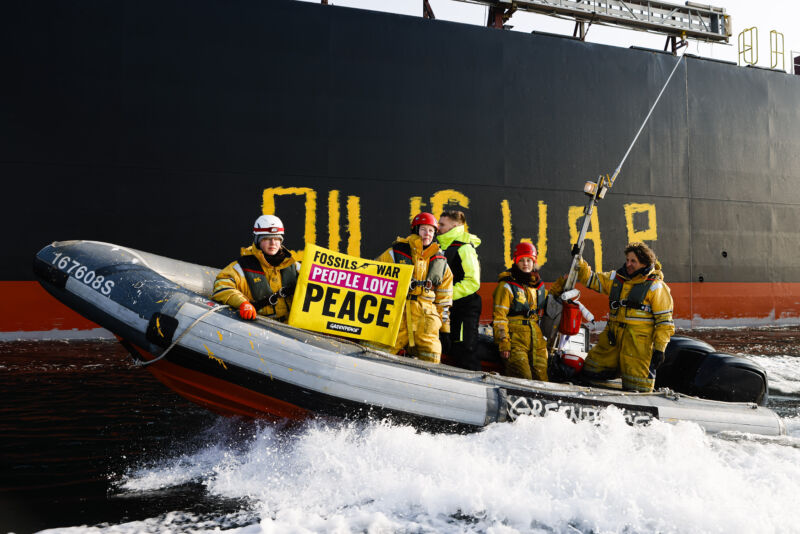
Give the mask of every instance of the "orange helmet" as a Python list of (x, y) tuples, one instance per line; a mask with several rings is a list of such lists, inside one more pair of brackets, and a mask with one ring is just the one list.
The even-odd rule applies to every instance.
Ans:
[(438, 222), (433, 214), (426, 212), (421, 212), (414, 217), (411, 223), (411, 232), (415, 233), (418, 226), (423, 225), (432, 225), (435, 229), (438, 225)]
[(520, 258), (527, 257), (531, 257), (535, 264), (537, 258), (537, 251), (534, 245), (530, 243), (526, 242), (521, 242), (516, 245), (514, 252), (514, 263), (518, 262)]

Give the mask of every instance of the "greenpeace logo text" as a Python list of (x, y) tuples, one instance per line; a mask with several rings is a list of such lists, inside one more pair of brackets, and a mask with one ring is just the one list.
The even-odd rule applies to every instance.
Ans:
[[(506, 402), (506, 408), (509, 419), (514, 420), (518, 417), (524, 415), (543, 416), (549, 412), (563, 413), (573, 422), (584, 420), (595, 423), (599, 422), (602, 411), (610, 405), (603, 403), (594, 404), (572, 403), (553, 399), (508, 395)], [(655, 418), (653, 414), (637, 410), (621, 409), (627, 423), (633, 425), (646, 424), (651, 422)]]
[(327, 324), (327, 329), (331, 330), (344, 332), (357, 335), (361, 333), (361, 327), (358, 327), (342, 324), (329, 321)]

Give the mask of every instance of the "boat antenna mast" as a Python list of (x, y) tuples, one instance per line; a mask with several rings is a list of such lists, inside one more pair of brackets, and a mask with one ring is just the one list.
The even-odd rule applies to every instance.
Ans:
[[(624, 155), (612, 175), (601, 175), (594, 181), (586, 181), (583, 192), (590, 197), (584, 209), (584, 215), (581, 228), (576, 242), (572, 248), (572, 258), (566, 281), (563, 290), (565, 292), (573, 289), (577, 283), (578, 267), (585, 243), (585, 237), (591, 220), (591, 216), (598, 201), (603, 199), (605, 195), (613, 186), (628, 156), (650, 118), (654, 110), (681, 62), (684, 56), (680, 56), (676, 63)], [(557, 320), (545, 334), (551, 342), (549, 348), (553, 349), (560, 336), (555, 335), (558, 328)]]

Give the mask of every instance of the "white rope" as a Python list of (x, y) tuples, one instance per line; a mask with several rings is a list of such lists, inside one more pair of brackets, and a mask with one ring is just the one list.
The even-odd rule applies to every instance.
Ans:
[(138, 366), (143, 367), (154, 363), (162, 359), (171, 351), (173, 347), (177, 345), (186, 334), (201, 321), (208, 316), (228, 306), (224, 305), (218, 305), (208, 310), (195, 320), (189, 327), (185, 329), (179, 337), (175, 339), (165, 351), (161, 355), (154, 359), (149, 361), (136, 360), (135, 365)]
[(669, 83), (685, 55), (685, 54), (679, 58), (651, 107), (634, 138), (619, 164), (616, 168), (610, 180), (610, 187), (612, 187), (623, 165), (643, 130)]

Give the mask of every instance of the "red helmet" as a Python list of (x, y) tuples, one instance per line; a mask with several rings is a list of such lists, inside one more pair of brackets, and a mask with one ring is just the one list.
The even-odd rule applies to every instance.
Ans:
[(514, 263), (518, 262), (520, 258), (526, 257), (530, 257), (535, 263), (537, 259), (537, 251), (534, 245), (530, 243), (526, 242), (521, 242), (516, 245), (514, 252)]
[(426, 212), (421, 212), (414, 217), (411, 223), (411, 229), (412, 233), (416, 231), (416, 228), (421, 225), (432, 225), (435, 229), (438, 225), (437, 221), (434, 215), (430, 213)]

